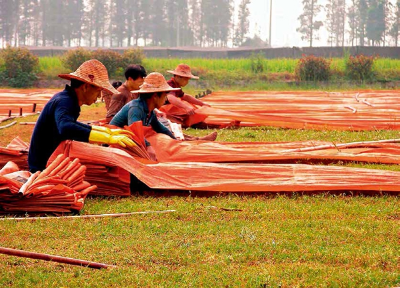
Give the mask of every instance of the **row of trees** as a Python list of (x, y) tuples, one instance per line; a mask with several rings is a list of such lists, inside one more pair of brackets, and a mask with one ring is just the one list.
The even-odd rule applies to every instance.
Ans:
[[(302, 39), (309, 42), (311, 48), (313, 44), (313, 40), (318, 39), (318, 31), (324, 25), (329, 34), (328, 43), (332, 46), (345, 46), (346, 33), (348, 36), (348, 44), (363, 46), (367, 45), (372, 46), (384, 46), (388, 44), (398, 46), (400, 25), (400, 0), (329, 0), (324, 7), (318, 3), (318, 0), (302, 0), (303, 6), (303, 13), (299, 16), (300, 26), (297, 30), (302, 35)], [(325, 21), (316, 21), (321, 11), (325, 9), (326, 15)]]
[[(0, 0), (0, 39), (3, 44), (13, 45), (56, 46), (72, 46), (119, 47), (135, 45), (170, 46), (214, 46), (225, 47), (231, 39), (238, 47), (244, 42), (249, 28), (249, 16), (248, 5), (251, 0), (241, 0), (238, 12), (234, 10), (233, 0)], [(234, 11), (239, 16), (233, 19)]]

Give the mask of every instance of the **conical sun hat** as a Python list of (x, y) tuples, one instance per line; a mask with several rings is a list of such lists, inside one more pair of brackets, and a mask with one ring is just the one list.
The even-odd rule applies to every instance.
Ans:
[(141, 85), (139, 90), (130, 91), (133, 93), (143, 93), (162, 92), (177, 91), (181, 89), (179, 88), (172, 88), (167, 82), (162, 74), (157, 72), (152, 72), (146, 77), (145, 78), (143, 84)]
[(176, 70), (167, 70), (167, 72), (172, 74), (193, 79), (199, 79), (199, 77), (198, 76), (194, 76), (191, 72), (191, 70), (189, 66), (185, 64), (180, 64), (174, 69)]
[(81, 64), (76, 71), (68, 74), (62, 74), (58, 75), (58, 77), (69, 80), (76, 79), (90, 84), (104, 89), (108, 91), (113, 94), (120, 93), (110, 84), (107, 70), (105, 66), (99, 61), (95, 59), (91, 59)]

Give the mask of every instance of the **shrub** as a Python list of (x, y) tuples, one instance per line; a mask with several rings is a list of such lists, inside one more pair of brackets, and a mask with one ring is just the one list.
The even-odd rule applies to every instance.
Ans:
[(16, 87), (27, 87), (32, 86), (33, 82), (37, 79), (36, 73), (38, 73), (39, 67), (39, 61), (38, 57), (32, 54), (28, 49), (24, 48), (14, 47), (8, 46), (3, 50), (2, 50), (0, 55), (2, 64), (1, 74), (2, 74), (0, 78), (4, 84), (9, 86)]
[(74, 71), (84, 62), (91, 59), (92, 58), (91, 53), (90, 51), (81, 47), (78, 47), (80, 48), (70, 50), (65, 53), (61, 56), (61, 61), (64, 67), (69, 70)]
[(96, 59), (100, 61), (107, 69), (109, 75), (115, 75), (117, 68), (121, 66), (121, 55), (115, 51), (102, 49), (99, 49), (92, 52), (92, 59)]
[(352, 80), (360, 81), (363, 82), (367, 80), (371, 80), (374, 78), (375, 74), (373, 71), (373, 66), (375, 58), (374, 56), (366, 56), (361, 54), (354, 57), (355, 56), (349, 56), (346, 62), (346, 75)]
[(251, 65), (251, 69), (253, 73), (259, 73), (264, 71), (264, 65), (263, 67), (264, 58), (263, 54), (261, 52), (257, 54), (252, 53), (251, 57), (250, 58)]
[(330, 74), (330, 61), (327, 60), (321, 57), (317, 57), (312, 55), (308, 56), (303, 56), (298, 62), (295, 69), (295, 75), (298, 80), (303, 81), (325, 81), (329, 80)]
[(134, 64), (138, 64), (141, 65), (145, 56), (145, 55), (142, 49), (138, 48), (137, 49), (131, 48), (126, 50), (125, 50), (122, 55), (121, 65), (124, 70), (128, 65)]

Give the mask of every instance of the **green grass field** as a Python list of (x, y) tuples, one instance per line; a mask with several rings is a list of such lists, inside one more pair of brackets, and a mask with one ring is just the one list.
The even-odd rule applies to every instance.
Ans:
[[(0, 246), (117, 265), (116, 269), (96, 270), (36, 260), (0, 255), (0, 287), (396, 287), (400, 285), (400, 198), (393, 196), (365, 196), (331, 195), (327, 192), (321, 195), (252, 196), (231, 195), (207, 198), (191, 197), (186, 194), (180, 197), (132, 196), (128, 198), (87, 198), (82, 214), (95, 214), (174, 209), (175, 213), (140, 215), (121, 218), (87, 219), (62, 219), (22, 222), (10, 220), (0, 221)], [(263, 64), (267, 75), (252, 82), (251, 64), (248, 59), (230, 60), (180, 59), (144, 59), (144, 65), (148, 71), (164, 72), (182, 62), (189, 64), (205, 81), (192, 81), (187, 91), (193, 94), (206, 88), (237, 90), (322, 90), (381, 88), (379, 84), (360, 86), (345, 82), (314, 85), (289, 86), (285, 81), (285, 73), (293, 73), (296, 60), (287, 59), (265, 60)], [(218, 141), (295, 141), (316, 140), (347, 142), (398, 138), (398, 131), (370, 131), (364, 132), (300, 130), (260, 127), (219, 130)], [(30, 140), (32, 126), (17, 125), (0, 131), (0, 146), (6, 146), (17, 133), (25, 142)], [(40, 62), (43, 79), (56, 79), (57, 74), (66, 72), (57, 57), (41, 57)], [(400, 75), (400, 60), (378, 59), (374, 67), (388, 74)], [(91, 120), (104, 114), (103, 103), (82, 108), (81, 120)], [(400, 171), (399, 165), (364, 164), (351, 162), (332, 164), (367, 168)], [(332, 59), (331, 68), (337, 71), (344, 71), (344, 59)], [(193, 135), (206, 135), (212, 130), (187, 129), (187, 133)], [(37, 116), (17, 119), (17, 121), (35, 121)], [(226, 211), (219, 208), (234, 208), (242, 211)]]
[[(96, 270), (36, 260), (0, 255), (0, 287), (279, 287), (395, 287), (400, 285), (400, 209), (400, 198), (393, 196), (359, 196), (331, 195), (327, 192), (321, 195), (309, 196), (297, 194), (282, 196), (239, 196), (235, 195), (206, 198), (191, 197), (186, 193), (180, 197), (132, 196), (128, 198), (90, 198), (86, 200), (83, 214), (117, 213), (138, 211), (177, 210), (169, 214), (136, 215), (124, 218), (84, 219), (62, 219), (20, 222), (9, 220), (0, 222), (1, 246), (116, 265), (117, 269), (105, 270)], [(257, 128), (223, 129), (219, 131), (218, 141), (301, 141), (313, 139), (341, 142), (387, 139), (397, 137), (398, 131), (377, 131), (359, 132), (337, 131), (313, 131), (261, 127)], [(104, 103), (82, 108), (82, 119), (92, 119), (103, 108)], [(387, 165), (348, 163), (345, 165), (365, 168), (399, 170), (399, 165)], [(14, 128), (0, 129), (0, 142), (16, 133)], [(187, 134), (204, 135), (212, 130), (187, 129)], [(30, 132), (19, 131), (25, 141), (29, 141)], [(220, 208), (234, 208), (242, 211), (225, 211)], [(35, 116), (17, 121), (35, 121)]]
[[(183, 59), (169, 58), (165, 59), (153, 58), (149, 58), (143, 60), (143, 65), (149, 73), (155, 71), (163, 73), (168, 78), (170, 74), (165, 71), (174, 69), (178, 64), (183, 62), (191, 66), (194, 74), (200, 76), (200, 81), (191, 81), (196, 90), (204, 90), (208, 88), (214, 90), (228, 89), (231, 90), (240, 90), (246, 85), (247, 89), (256, 90), (301, 90), (320, 89), (322, 84), (323, 89), (328, 91), (337, 90), (360, 89), (360, 84), (348, 80), (344, 77), (345, 67), (345, 58), (336, 58), (330, 59), (331, 65), (332, 76), (330, 81), (326, 83), (299, 83), (293, 84), (295, 79), (294, 74), (295, 69), (298, 59), (262, 59), (263, 72), (259, 73), (254, 73), (252, 69), (252, 63), (257, 60), (253, 58), (243, 59)], [(381, 83), (391, 81), (400, 81), (400, 60), (394, 59), (376, 58), (373, 70), (376, 72), (376, 81), (372, 83), (364, 83), (361, 88), (382, 89), (388, 88)], [(49, 80), (56, 79), (58, 74), (67, 72), (58, 57), (39, 57), (40, 63), (41, 78)], [(120, 80), (124, 80), (123, 70), (119, 69), (111, 78)]]

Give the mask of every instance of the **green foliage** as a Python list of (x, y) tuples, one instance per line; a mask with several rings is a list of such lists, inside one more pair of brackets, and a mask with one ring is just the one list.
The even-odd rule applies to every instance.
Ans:
[(132, 48), (130, 49), (125, 50), (122, 56), (121, 64), (122, 68), (124, 68), (132, 64), (137, 64), (141, 65), (145, 57), (145, 55), (142, 49), (139, 48), (135, 49)]
[(254, 73), (260, 73), (264, 71), (264, 67), (263, 64), (265, 59), (264, 58), (263, 54), (260, 52), (261, 53), (255, 54), (253, 53), (250, 58), (251, 66), (251, 71)]
[(84, 62), (91, 59), (91, 52), (88, 50), (81, 47), (80, 47), (76, 49), (72, 49), (68, 51), (61, 56), (61, 62), (65, 68), (69, 70), (74, 71)]
[(17, 87), (30, 87), (37, 78), (36, 75), (39, 67), (39, 61), (38, 57), (32, 54), (28, 49), (24, 48), (15, 47), (7, 46), (7, 48), (3, 49), (0, 54), (1, 62), (2, 66), (0, 74), (1, 74), (0, 79), (6, 86)]
[(361, 54), (356, 56), (351, 56), (347, 59), (346, 64), (346, 73), (348, 77), (352, 80), (361, 81), (359, 82), (369, 81), (374, 79), (375, 75), (373, 68), (375, 57), (371, 56), (366, 56)]
[(330, 61), (327, 60), (321, 57), (317, 57), (312, 55), (308, 56), (303, 55), (303, 57), (299, 60), (295, 70), (295, 75), (298, 80), (303, 81), (325, 81), (329, 80), (330, 74)]
[(99, 50), (96, 50), (91, 53), (92, 59), (96, 59), (103, 63), (103, 64), (107, 69), (109, 75), (114, 75), (117, 69), (117, 68), (121, 66), (121, 55), (115, 51), (109, 50), (97, 49)]

